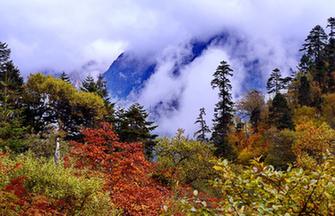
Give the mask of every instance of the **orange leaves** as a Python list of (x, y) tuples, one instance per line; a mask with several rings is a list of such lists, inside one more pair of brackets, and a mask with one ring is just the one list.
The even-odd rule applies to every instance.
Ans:
[(313, 121), (306, 121), (296, 126), (296, 140), (293, 149), (294, 152), (298, 158), (304, 153), (306, 153), (316, 158), (321, 157), (322, 153), (323, 153), (327, 150), (331, 150), (331, 146), (335, 139), (335, 132), (329, 125), (325, 123), (319, 124)]
[(78, 168), (88, 168), (96, 171), (97, 169), (105, 175), (106, 190), (110, 191), (112, 201), (117, 207), (122, 208), (125, 215), (158, 215), (161, 210), (162, 205), (168, 195), (168, 190), (160, 185), (152, 179), (150, 175), (153, 171), (154, 167), (152, 163), (146, 160), (141, 143), (124, 143), (120, 142), (117, 136), (114, 132), (110, 124), (102, 123), (100, 129), (84, 129), (82, 132), (84, 136), (83, 142), (72, 142), (72, 146), (71, 154), (76, 160), (76, 164)]

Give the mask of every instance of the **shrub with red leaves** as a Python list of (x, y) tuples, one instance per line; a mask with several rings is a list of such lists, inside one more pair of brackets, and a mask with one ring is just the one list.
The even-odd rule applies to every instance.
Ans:
[(87, 168), (104, 173), (106, 181), (106, 190), (110, 191), (112, 201), (118, 207), (123, 209), (124, 215), (158, 215), (166, 198), (168, 197), (169, 193), (167, 189), (156, 182), (150, 175), (153, 171), (154, 165), (150, 162), (146, 160), (141, 143), (124, 143), (120, 142), (117, 136), (114, 132), (111, 125), (107, 123), (102, 123), (100, 129), (85, 129), (81, 132), (84, 136), (83, 142), (72, 142), (71, 156), (76, 158), (76, 168)]

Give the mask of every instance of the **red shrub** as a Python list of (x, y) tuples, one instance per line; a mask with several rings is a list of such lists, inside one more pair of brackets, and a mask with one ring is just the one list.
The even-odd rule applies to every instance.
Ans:
[(103, 122), (100, 129), (86, 129), (82, 131), (84, 138), (84, 142), (72, 142), (72, 147), (71, 154), (76, 160), (76, 166), (79, 168), (87, 168), (100, 171), (104, 173), (106, 180), (106, 190), (110, 191), (112, 202), (123, 209), (125, 215), (158, 215), (165, 199), (168, 195), (168, 190), (160, 185), (152, 179), (150, 175), (153, 171), (154, 165), (145, 159), (142, 144), (138, 143), (124, 143), (120, 142), (117, 136), (113, 131), (111, 125)]

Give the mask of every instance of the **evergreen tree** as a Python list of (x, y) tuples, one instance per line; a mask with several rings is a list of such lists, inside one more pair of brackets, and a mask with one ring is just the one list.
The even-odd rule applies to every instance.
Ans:
[(97, 94), (99, 96), (104, 100), (106, 109), (107, 111), (106, 115), (104, 116), (104, 120), (111, 123), (115, 125), (116, 118), (115, 115), (114, 104), (110, 102), (110, 101), (107, 88), (107, 84), (102, 74), (99, 74), (96, 83), (92, 76), (89, 76), (83, 81), (81, 89), (83, 91)]
[(287, 130), (280, 131), (278, 132), (276, 131), (272, 134), (269, 136), (270, 146), (269, 151), (267, 157), (265, 158), (265, 162), (272, 165), (277, 169), (282, 170), (286, 170), (290, 163), (291, 165), (295, 160), (295, 156), (292, 150), (292, 147), (294, 143), (295, 139), (294, 132), (286, 129)]
[(328, 83), (327, 83), (329, 92), (330, 91), (333, 92), (335, 91), (335, 18), (332, 17), (328, 19), (328, 23), (327, 28), (331, 29), (330, 30), (329, 36), (329, 40), (326, 48), (327, 68), (327, 79)]
[(269, 110), (269, 118), (270, 124), (274, 126), (279, 129), (285, 129), (285, 128), (289, 129), (293, 129), (293, 124), (292, 119), (291, 110), (288, 105), (286, 98), (281, 93), (277, 93), (279, 94), (276, 94), (273, 100)]
[(15, 67), (13, 63), (10, 59), (10, 50), (6, 44), (0, 42), (0, 149), (8, 148), (12, 150), (13, 152), (20, 153), (27, 150), (28, 141), (26, 137), (28, 128), (23, 126), (22, 116), (22, 105), (21, 96), (23, 87), (23, 80), (17, 67)]
[(96, 84), (97, 90), (98, 95), (102, 97), (103, 98), (108, 101), (109, 100), (108, 98), (107, 83), (102, 74), (99, 74)]
[(306, 76), (302, 76), (300, 79), (300, 81), (298, 89), (298, 101), (299, 105), (304, 106), (310, 106), (312, 102), (311, 93), (311, 89), (309, 81)]
[(136, 103), (130, 107), (126, 111), (122, 109), (117, 113), (116, 127), (116, 131), (119, 135), (120, 141), (125, 142), (143, 142), (146, 155), (150, 158), (152, 157), (152, 153), (154, 145), (156, 144), (155, 139), (158, 136), (151, 133), (157, 127), (152, 121), (148, 121), (148, 113), (144, 110), (143, 106)]
[[(304, 69), (310, 71), (312, 75), (314, 80), (318, 83), (322, 91), (325, 92), (327, 87), (326, 85), (327, 81), (326, 78), (327, 78), (325, 70), (326, 70), (326, 64), (325, 52), (328, 41), (328, 37), (324, 30), (321, 26), (317, 25), (311, 30), (304, 43), (302, 49), (299, 50), (303, 52), (303, 54), (300, 65), (304, 65)], [(302, 71), (305, 72), (307, 71)]]
[(291, 77), (288, 77), (282, 78), (281, 71), (277, 68), (275, 68), (270, 75), (270, 77), (267, 82), (267, 89), (269, 94), (273, 93), (277, 93), (276, 94), (280, 92), (280, 90), (287, 88), (288, 84), (291, 80)]
[(200, 112), (198, 117), (196, 121), (195, 120), (195, 124), (199, 124), (200, 128), (199, 130), (194, 133), (194, 138), (195, 136), (198, 141), (206, 142), (204, 141), (208, 141), (208, 140), (206, 136), (207, 133), (210, 133), (210, 130), (205, 121), (204, 116), (206, 115), (205, 108), (200, 108)]
[(335, 39), (335, 18), (331, 17), (328, 19), (328, 23), (327, 28), (330, 28), (329, 39)]
[(9, 61), (10, 55), (10, 51), (11, 53), (10, 49), (9, 49), (7, 44), (5, 43), (0, 42), (0, 71), (1, 73), (4, 69), (5, 64)]
[(71, 84), (71, 80), (69, 76), (67, 76), (69, 75), (64, 72), (62, 72), (59, 78), (64, 81)]
[(94, 79), (91, 75), (88, 75), (82, 83), (82, 85), (80, 89), (83, 91), (87, 92), (94, 93), (98, 94), (98, 90), (97, 85)]
[(219, 89), (219, 101), (216, 105), (214, 112), (214, 123), (212, 135), (211, 139), (215, 145), (217, 149), (216, 153), (220, 156), (223, 156), (229, 159), (234, 159), (235, 155), (234, 154), (233, 148), (229, 143), (227, 138), (229, 130), (229, 127), (232, 122), (233, 114), (233, 105), (231, 93), (231, 88), (232, 90), (231, 84), (229, 78), (232, 74), (233, 71), (228, 64), (224, 61), (222, 61), (214, 74), (214, 78), (211, 83), (212, 87)]
[(304, 43), (302, 49), (299, 51), (303, 51), (306, 56), (312, 61), (310, 62), (315, 62), (321, 57), (322, 57), (324, 50), (327, 44), (327, 41), (328, 37), (323, 28), (319, 25), (317, 25), (311, 30)]

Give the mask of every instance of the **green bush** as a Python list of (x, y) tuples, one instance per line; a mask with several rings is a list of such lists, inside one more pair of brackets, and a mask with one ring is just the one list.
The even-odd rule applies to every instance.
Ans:
[(277, 169), (285, 169), (287, 168), (289, 163), (293, 163), (295, 160), (295, 156), (292, 150), (292, 147), (294, 143), (295, 139), (295, 133), (292, 131), (286, 129), (286, 130), (273, 132), (271, 136), (270, 137), (270, 145), (268, 154), (265, 160), (266, 163), (272, 165)]
[(102, 178), (85, 175), (84, 171), (81, 173), (71, 168), (66, 168), (60, 164), (56, 166), (52, 160), (40, 159), (36, 159), (31, 155), (20, 155), (12, 163), (21, 165), (21, 167), (11, 174), (10, 178), (14, 178), (20, 176), (25, 176), (24, 186), (27, 191), (33, 194), (40, 194), (52, 199), (65, 201), (66, 205), (71, 206), (68, 215), (111, 215), (113, 211), (109, 194), (103, 191), (104, 182)]
[(160, 139), (156, 147), (158, 167), (158, 171), (162, 176), (160, 178), (167, 182), (174, 184), (178, 183), (183, 184), (189, 184), (200, 190), (204, 190), (210, 179), (214, 179), (215, 175), (215, 172), (212, 168), (216, 159), (214, 155), (214, 148), (211, 144), (187, 139), (180, 131), (175, 138), (166, 138)]

